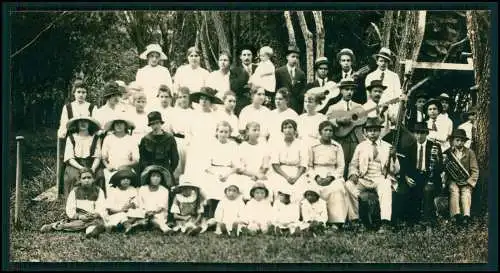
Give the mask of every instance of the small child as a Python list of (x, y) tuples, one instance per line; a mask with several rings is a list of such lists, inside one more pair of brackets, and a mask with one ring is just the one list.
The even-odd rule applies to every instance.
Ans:
[(42, 232), (46, 232), (54, 230), (62, 231), (76, 231), (85, 230), (86, 237), (96, 237), (104, 231), (104, 224), (102, 217), (105, 213), (105, 199), (104, 192), (98, 186), (94, 185), (95, 179), (95, 175), (91, 169), (87, 168), (82, 168), (80, 171), (80, 182), (70, 193), (67, 199), (66, 206), (66, 212), (67, 218), (54, 223), (43, 225), (40, 231)]
[(238, 186), (231, 182), (224, 190), (225, 196), (218, 204), (215, 213), (214, 219), (218, 225), (214, 234), (221, 235), (224, 233), (231, 234), (238, 236), (239, 235), (239, 231), (238, 227), (241, 221), (242, 214), (245, 208), (245, 204), (241, 196)]
[(254, 73), (250, 79), (250, 83), (256, 86), (264, 88), (266, 95), (269, 99), (269, 105), (274, 109), (274, 100), (276, 85), (275, 71), (275, 67), (270, 59), (273, 55), (273, 50), (270, 46), (265, 46), (260, 49), (259, 54), (260, 62), (257, 67)]
[(259, 230), (263, 233), (268, 233), (269, 229), (273, 217), (271, 203), (267, 197), (269, 196), (269, 191), (265, 184), (261, 183), (255, 183), (250, 192), (251, 199), (246, 203), (242, 219), (243, 224), (242, 227), (242, 231), (248, 231), (250, 235), (255, 235)]
[(142, 138), (152, 130), (148, 125), (147, 112), (145, 111), (146, 103), (147, 103), (146, 96), (143, 92), (136, 92), (133, 96), (133, 104), (135, 108), (132, 108), (128, 113), (130, 116), (130, 120), (136, 125), (132, 132), (132, 137), (138, 146)]
[(172, 234), (172, 229), (167, 224), (168, 209), (169, 203), (169, 192), (167, 188), (167, 184), (171, 179), (162, 166), (152, 165), (145, 169), (141, 174), (141, 186), (138, 193), (138, 201), (139, 208), (143, 210), (145, 218), (141, 224), (151, 223), (155, 227), (160, 229), (165, 234)]
[(104, 216), (104, 221), (106, 230), (109, 231), (120, 226), (124, 226), (126, 234), (130, 232), (139, 218), (144, 218), (143, 214), (138, 208), (138, 201), (137, 196), (138, 192), (134, 185), (136, 184), (137, 176), (133, 169), (125, 167), (119, 169), (111, 178), (110, 183), (113, 186), (106, 199), (106, 203), (107, 215)]
[(278, 192), (278, 200), (274, 202), (273, 207), (274, 212), (274, 216), (273, 225), (274, 225), (276, 234), (282, 234), (288, 230), (292, 234), (296, 233), (300, 228), (300, 224), (299, 220), (300, 216), (300, 211), (298, 203), (291, 203), (290, 197), (291, 195), (290, 191), (285, 189), (280, 189)]
[(126, 118), (118, 116), (116, 116), (104, 125), (104, 130), (108, 131), (113, 130), (113, 133), (106, 135), (103, 142), (102, 149), (102, 161), (105, 166), (104, 173), (106, 184), (106, 193), (110, 187), (109, 181), (112, 174), (121, 166), (137, 167), (139, 159), (139, 150), (137, 145), (129, 145), (134, 142), (132, 138), (129, 134), (129, 130), (134, 129), (134, 124)]
[(180, 231), (185, 234), (195, 236), (202, 230), (201, 223), (202, 225), (202, 218), (204, 211), (204, 199), (200, 192), (199, 187), (191, 183), (187, 177), (181, 174), (179, 186), (173, 189), (173, 193), (175, 194), (172, 206), (170, 211), (173, 215), (175, 222), (174, 231)]
[(324, 200), (320, 199), (320, 195), (319, 191), (316, 187), (309, 185), (304, 192), (304, 199), (300, 203), (300, 209), (302, 220), (301, 230), (306, 230), (314, 236), (322, 233), (326, 227), (326, 223), (328, 219), (327, 205)]
[(58, 138), (65, 138), (67, 133), (66, 126), (68, 121), (75, 117), (87, 117), (92, 116), (93, 111), (95, 107), (94, 105), (86, 101), (87, 94), (87, 90), (82, 80), (76, 80), (73, 85), (73, 92), (75, 100), (67, 104), (63, 107), (60, 119), (60, 126), (58, 130)]

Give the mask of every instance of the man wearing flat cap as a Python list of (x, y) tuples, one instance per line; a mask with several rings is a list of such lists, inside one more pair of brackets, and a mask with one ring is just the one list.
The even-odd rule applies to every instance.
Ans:
[(306, 75), (303, 70), (299, 69), (299, 57), (300, 51), (297, 47), (292, 45), (288, 47), (287, 52), (287, 64), (278, 68), (275, 73), (276, 79), (276, 90), (285, 87), (290, 91), (290, 107), (299, 115), (303, 113), (304, 96), (306, 84)]
[(336, 56), (338, 64), (339, 62), (342, 71), (333, 75), (333, 81), (338, 83), (342, 79), (349, 78), (353, 78), (357, 85), (354, 93), (352, 99), (355, 103), (363, 104), (367, 102), (367, 95), (365, 89), (365, 84), (364, 79), (367, 74), (355, 74), (353, 67), (356, 59), (354, 53), (351, 49), (347, 48), (342, 48)]

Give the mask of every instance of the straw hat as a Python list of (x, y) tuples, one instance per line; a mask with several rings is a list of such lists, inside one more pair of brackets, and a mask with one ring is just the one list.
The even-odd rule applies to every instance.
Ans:
[(89, 133), (96, 132), (101, 129), (101, 124), (95, 119), (91, 117), (87, 116), (81, 116), (77, 117), (74, 117), (67, 122), (66, 127), (68, 131), (72, 131), (74, 130), (78, 131), (77, 124), (78, 121), (81, 120), (85, 120), (89, 121)]
[(339, 83), (338, 88), (341, 89), (345, 87), (357, 87), (357, 83), (351, 78), (344, 78), (346, 79), (341, 79), (341, 81)]
[(127, 129), (131, 129), (135, 128), (135, 124), (130, 120), (122, 114), (118, 114), (113, 118), (106, 122), (103, 128), (105, 131), (109, 131), (112, 130), (112, 126), (115, 121), (123, 121), (126, 123), (127, 127)]
[(147, 58), (148, 54), (152, 52), (156, 52), (160, 54), (160, 59), (162, 60), (166, 60), (167, 58), (167, 56), (163, 52), (161, 46), (158, 44), (149, 44), (144, 52), (139, 55), (140, 59), (147, 60)]
[(372, 88), (377, 87), (384, 89), (382, 90), (388, 89), (386, 88), (388, 87), (383, 85), (381, 80), (373, 80), (369, 83), (371, 84), (365, 88), (369, 91), (371, 91)]
[(379, 57), (381, 57), (388, 60), (391, 64), (392, 62), (392, 52), (389, 48), (383, 47), (382, 47), (379, 52), (379, 53), (373, 55), (373, 56), (376, 60)]
[(110, 180), (110, 184), (114, 187), (118, 187), (120, 184), (121, 179), (125, 178), (129, 178), (131, 181), (131, 185), (134, 186), (137, 178), (137, 175), (133, 169), (129, 167), (124, 166), (119, 168), (118, 169), (111, 177)]
[(184, 188), (191, 188), (197, 190), (199, 190), (199, 187), (191, 182), (191, 178), (185, 175), (180, 175), (179, 180), (179, 185), (174, 187), (173, 189), (172, 189), (174, 193), (177, 193)]
[(351, 49), (347, 48), (343, 48), (343, 50), (342, 48), (338, 54), (337, 52), (337, 60), (341, 60), (340, 59), (342, 55), (347, 55), (351, 57), (352, 63), (356, 62), (355, 61), (355, 57), (354, 53)]
[(161, 185), (162, 185), (169, 188), (173, 186), (174, 184), (172, 178), (172, 176), (169, 170), (161, 166), (157, 165), (151, 165), (147, 167), (146, 167), (141, 174), (141, 185), (145, 185), (149, 183), (149, 181), (150, 173), (154, 171), (160, 173), (163, 177)]

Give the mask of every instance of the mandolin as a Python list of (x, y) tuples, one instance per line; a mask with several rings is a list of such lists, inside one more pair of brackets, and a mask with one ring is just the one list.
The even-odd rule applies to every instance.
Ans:
[(350, 125), (340, 125), (335, 129), (334, 135), (338, 137), (344, 137), (348, 135), (355, 127), (363, 125), (366, 121), (369, 113), (379, 108), (383, 108), (384, 106), (392, 104), (400, 101), (399, 97), (390, 100), (386, 102), (379, 104), (380, 105), (365, 110), (363, 107), (355, 107), (349, 111), (334, 111), (331, 113), (327, 114), (328, 120), (339, 119), (339, 118), (350, 117), (351, 121)]
[[(340, 93), (340, 91), (338, 87), (339, 84), (332, 81), (328, 81), (325, 85), (326, 86), (314, 88), (316, 91), (313, 93), (318, 93), (324, 96), (324, 98), (321, 102), (321, 103), (317, 105), (316, 110), (318, 112), (323, 111), (327, 111), (326, 107), (330, 101), (331, 100), (337, 97)], [(361, 68), (353, 73), (351, 76), (352, 78), (356, 78), (369, 72), (371, 69), (369, 65), (366, 65)]]

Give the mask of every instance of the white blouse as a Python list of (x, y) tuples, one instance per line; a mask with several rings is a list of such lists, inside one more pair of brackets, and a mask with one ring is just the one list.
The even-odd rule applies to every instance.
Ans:
[(271, 114), (268, 118), (270, 122), (269, 125), (269, 134), (270, 132), (269, 142), (282, 140), (284, 136), (281, 130), (281, 125), (284, 120), (289, 119), (293, 120), (297, 122), (297, 121), (299, 117), (297, 113), (291, 108), (287, 108), (285, 111), (281, 112), (280, 113), (278, 109), (271, 110)]
[(187, 64), (181, 66), (178, 68), (174, 77), (174, 89), (173, 93), (176, 94), (179, 87), (188, 87), (191, 93), (200, 91), (201, 87), (207, 86), (207, 80), (209, 76), (209, 72), (205, 69), (201, 67), (194, 69), (191, 68), (191, 65)]
[(271, 156), (271, 164), (280, 164), (294, 166), (301, 166), (307, 168), (308, 162), (308, 148), (303, 143), (300, 139), (295, 139), (289, 146), (284, 140), (273, 144), (273, 150)]
[(250, 144), (246, 142), (241, 143), (238, 148), (239, 149), (238, 154), (240, 158), (240, 166), (245, 169), (251, 171), (259, 171), (260, 167), (266, 168), (270, 168), (270, 166), (265, 166), (264, 164), (265, 158), (270, 158), (270, 154), (271, 152), (270, 148), (267, 143), (261, 141), (255, 145)]
[(123, 206), (130, 202), (136, 204), (137, 207), (138, 205), (138, 200), (137, 196), (139, 191), (135, 188), (131, 186), (130, 185), (127, 189), (123, 190), (119, 188), (110, 188), (110, 191), (107, 196), (106, 201), (106, 208), (116, 210), (120, 210), (124, 207)]
[(319, 134), (319, 124), (322, 122), (327, 120), (326, 116), (320, 113), (316, 113), (315, 115), (310, 115), (306, 113), (302, 113), (297, 120), (298, 128), (297, 127), (299, 137), (303, 140), (310, 140), (315, 139), (313, 140), (319, 139), (320, 135)]
[(274, 222), (277, 224), (287, 224), (295, 222), (299, 222), (300, 212), (299, 206), (298, 203), (291, 203), (287, 204), (287, 205), (279, 201), (275, 201), (274, 206), (273, 204), (274, 218)]
[(212, 142), (209, 142), (204, 151), (208, 155), (208, 159), (207, 166), (208, 168), (212, 166), (236, 166), (238, 163), (238, 145), (234, 142), (229, 140), (225, 143), (221, 143), (220, 141), (216, 140)]
[(169, 70), (165, 67), (160, 65), (154, 66), (146, 65), (138, 70), (136, 74), (136, 81), (143, 89), (146, 95), (148, 104), (156, 102), (158, 100), (157, 96), (160, 85), (164, 84), (168, 86), (172, 90), (173, 87), (172, 80)]
[(212, 88), (218, 91), (216, 95), (218, 98), (222, 99), (224, 95), (224, 93), (230, 90), (230, 83), (229, 79), (230, 75), (230, 72), (223, 74), (221, 70), (217, 70), (210, 73), (207, 79), (207, 86)]
[(129, 135), (119, 138), (113, 134), (108, 134), (104, 139), (102, 147), (102, 158), (108, 160), (110, 166), (116, 169), (121, 166), (130, 164), (133, 161), (139, 161), (139, 150), (137, 145), (130, 145), (135, 143), (133, 137)]
[(245, 130), (247, 123), (254, 121), (260, 124), (261, 137), (265, 137), (269, 134), (270, 116), (271, 111), (265, 106), (261, 106), (258, 110), (251, 104), (242, 109), (239, 116), (239, 130)]
[(308, 200), (304, 199), (300, 202), (300, 208), (302, 216), (302, 220), (305, 222), (312, 221), (316, 221), (326, 223), (328, 219), (327, 206), (325, 201), (321, 199), (318, 199), (316, 203), (311, 204)]
[(103, 191), (99, 187), (99, 192), (98, 197), (96, 201), (86, 200), (76, 200), (76, 188), (74, 188), (69, 194), (67, 199), (65, 211), (67, 216), (71, 219), (76, 219), (77, 212), (76, 211), (77, 209), (81, 209), (89, 213), (98, 213), (102, 216), (105, 215), (105, 196)]
[(144, 185), (139, 188), (138, 193), (138, 202), (139, 208), (144, 210), (145, 212), (149, 211), (158, 210), (159, 208), (168, 209), (169, 192), (164, 186), (160, 185), (156, 191), (151, 191), (148, 185)]
[(243, 214), (245, 208), (245, 204), (240, 196), (234, 200), (230, 200), (226, 197), (219, 202), (215, 211), (214, 219), (218, 222), (223, 223), (233, 223), (240, 220)]
[(69, 136), (66, 140), (66, 144), (64, 154), (64, 163), (75, 157), (80, 158), (86, 158), (90, 156), (97, 158), (101, 158), (101, 141), (97, 139), (97, 143), (96, 145), (94, 154), (90, 155), (90, 149), (94, 138), (95, 137), (91, 135), (85, 136), (81, 136), (77, 133), (73, 133), (72, 135), (75, 141), (75, 145), (73, 147), (72, 141), (71, 143)]
[(245, 208), (243, 214), (242, 220), (248, 223), (255, 222), (261, 223), (270, 222), (273, 220), (273, 210), (270, 201), (266, 199), (260, 201), (256, 201), (256, 200), (252, 198), (246, 203)]

